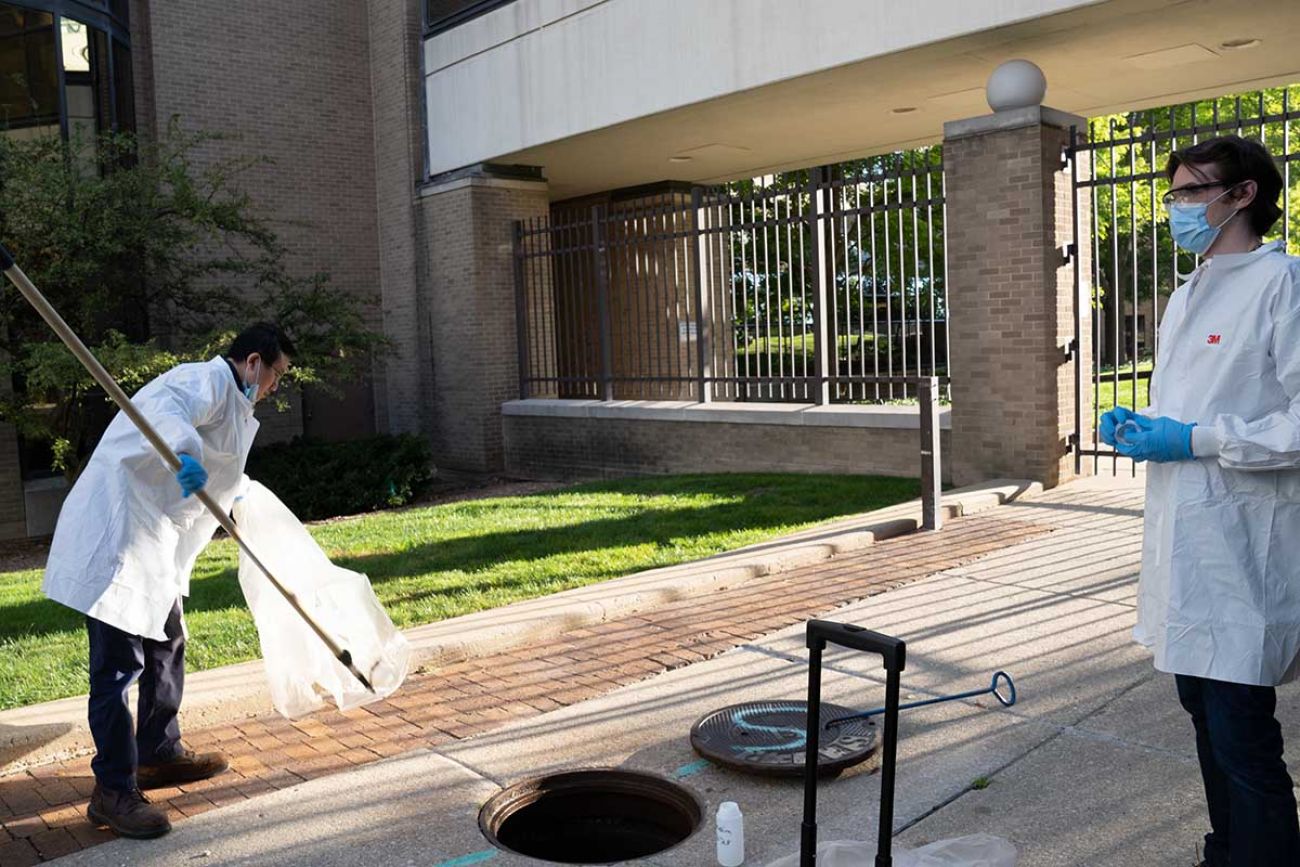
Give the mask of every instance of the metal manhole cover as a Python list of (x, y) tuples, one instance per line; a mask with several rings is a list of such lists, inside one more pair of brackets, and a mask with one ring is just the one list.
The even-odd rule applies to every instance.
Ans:
[[(696, 752), (708, 760), (741, 771), (770, 776), (798, 776), (804, 773), (806, 745), (807, 705), (805, 701), (758, 701), (728, 706), (705, 715), (692, 726), (690, 740)], [(856, 720), (828, 728), (825, 722), (854, 714), (856, 710), (822, 702), (820, 713), (823, 728), (819, 740), (818, 775), (833, 775), (868, 759), (875, 750), (877, 738), (875, 727), (867, 720)]]

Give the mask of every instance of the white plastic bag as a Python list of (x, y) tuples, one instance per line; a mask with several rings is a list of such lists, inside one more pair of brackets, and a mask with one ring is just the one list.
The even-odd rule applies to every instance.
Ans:
[(334, 565), (288, 508), (264, 486), (250, 480), (232, 511), (241, 536), (281, 584), (291, 591), (320, 627), (350, 653), (354, 663), (376, 690), (370, 694), (328, 648), (244, 552), (240, 553), (239, 581), (257, 627), (273, 704), (277, 711), (291, 720), (323, 707), (327, 696), (340, 710), (358, 707), (389, 695), (400, 686), (407, 673), (411, 648), (378, 602), (366, 576)]
[[(937, 842), (912, 850), (895, 850), (893, 854), (893, 867), (1015, 867), (1017, 856), (1015, 847), (1004, 839), (985, 834), (976, 834)], [(832, 841), (818, 844), (816, 863), (819, 867), (875, 867), (876, 842)], [(768, 867), (798, 867), (800, 857), (797, 853), (772, 863)]]

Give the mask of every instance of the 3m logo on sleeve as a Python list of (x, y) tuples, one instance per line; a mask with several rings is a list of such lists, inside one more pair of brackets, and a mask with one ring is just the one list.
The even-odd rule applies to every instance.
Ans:
[(1210, 334), (1207, 339), (1207, 344), (1212, 345), (1219, 345), (1221, 342), (1221, 334)]

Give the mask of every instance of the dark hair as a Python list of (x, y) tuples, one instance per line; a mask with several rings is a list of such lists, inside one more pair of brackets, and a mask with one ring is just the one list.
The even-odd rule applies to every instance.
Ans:
[(296, 349), (291, 341), (277, 325), (265, 322), (260, 322), (246, 328), (231, 343), (227, 356), (234, 361), (239, 362), (245, 361), (250, 354), (257, 353), (266, 364), (273, 364), (279, 360), (281, 354), (292, 356), (296, 355)]
[(1228, 135), (1205, 140), (1170, 155), (1165, 174), (1171, 181), (1179, 165), (1185, 165), (1200, 177), (1205, 177), (1196, 167), (1215, 165), (1219, 171), (1219, 180), (1230, 186), (1246, 181), (1255, 181), (1257, 185), (1256, 197), (1246, 209), (1253, 232), (1261, 236), (1267, 233), (1282, 214), (1277, 202), (1283, 186), (1283, 180), (1273, 158), (1260, 142), (1233, 135)]

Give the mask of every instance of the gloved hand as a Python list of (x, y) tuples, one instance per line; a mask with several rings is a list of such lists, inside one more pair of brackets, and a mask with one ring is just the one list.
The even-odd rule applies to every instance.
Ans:
[(208, 473), (196, 459), (186, 453), (179, 455), (181, 466), (176, 474), (176, 478), (183, 491), (183, 497), (188, 497), (192, 494), (204, 488), (208, 479)]
[(1192, 442), (1192, 430), (1195, 425), (1184, 423), (1168, 417), (1158, 417), (1140, 425), (1140, 429), (1126, 434), (1125, 441), (1116, 445), (1117, 453), (1138, 461), (1170, 462), (1193, 459)]
[(1116, 430), (1127, 421), (1132, 420), (1143, 426), (1148, 420), (1144, 417), (1123, 406), (1118, 406), (1113, 409), (1102, 414), (1098, 431), (1101, 442), (1111, 446), (1116, 446)]

